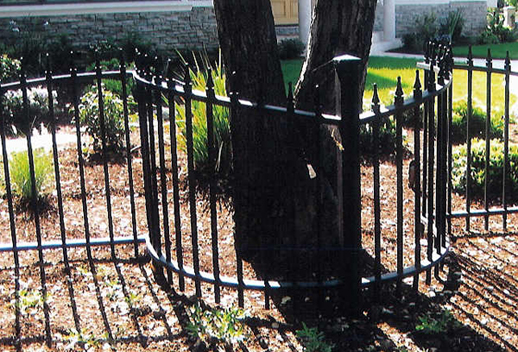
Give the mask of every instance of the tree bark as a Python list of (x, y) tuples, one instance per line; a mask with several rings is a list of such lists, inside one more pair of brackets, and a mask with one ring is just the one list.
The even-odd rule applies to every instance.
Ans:
[[(286, 117), (272, 116), (256, 111), (241, 109), (231, 119), (232, 146), (233, 152), (233, 196), (236, 244), (239, 252), (244, 258), (250, 260), (257, 259), (259, 253), (265, 254), (264, 247), (271, 247), (284, 238), (293, 234), (293, 190), (292, 183), (295, 177), (306, 177), (299, 171), (303, 164), (292, 145)], [(270, 0), (215, 0), (214, 5), (218, 26), (219, 40), (227, 73), (236, 72), (226, 83), (230, 83), (229, 92), (239, 92), (239, 97), (247, 99), (285, 106), (286, 98), (280, 62), (278, 57), (275, 30)]]
[[(256, 263), (264, 262), (282, 277), (288, 273), (281, 268), (289, 265), (291, 270), (304, 271), (303, 266), (314, 259), (300, 251), (268, 251), (264, 248), (316, 248), (317, 240), (321, 246), (332, 248), (339, 244), (339, 193), (337, 177), (339, 154), (335, 140), (328, 130), (300, 121), (242, 109), (231, 121), (234, 177), (233, 192), (236, 242), (243, 257)], [(230, 82), (229, 91), (238, 91), (241, 98), (285, 106), (286, 98), (278, 54), (270, 0), (214, 0), (220, 44), (227, 73), (237, 72)], [(333, 64), (324, 65), (340, 53), (349, 52), (363, 58), (366, 67), (374, 18), (375, 0), (318, 0), (316, 6), (307, 57), (297, 91), (297, 106), (313, 110), (314, 84), (320, 84), (326, 98), (323, 102), (326, 110), (334, 112), (336, 100), (335, 74)], [(324, 168), (319, 165), (315, 137), (319, 132), (324, 142)], [(318, 172), (315, 179), (308, 171), (308, 163)], [(333, 267), (332, 263), (323, 263), (324, 267)], [(272, 271), (268, 275), (272, 280)]]
[(334, 57), (344, 54), (354, 55), (362, 59), (363, 68), (360, 78), (360, 99), (362, 98), (369, 55), (375, 15), (376, 0), (317, 0), (314, 11), (307, 54), (296, 89), (296, 95), (297, 106), (301, 108), (312, 108), (315, 84), (319, 86), (324, 93), (321, 102), (325, 111), (335, 114), (338, 94), (335, 79), (334, 67), (330, 62)]

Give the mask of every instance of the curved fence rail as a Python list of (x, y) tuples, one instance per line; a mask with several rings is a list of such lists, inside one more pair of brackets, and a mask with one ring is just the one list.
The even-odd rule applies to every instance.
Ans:
[[(265, 105), (237, 98), (238, 94), (230, 93), (230, 98), (215, 96), (210, 78), (205, 92), (192, 90), (190, 76), (186, 75), (183, 83), (174, 81), (171, 76), (165, 78), (146, 67), (141, 67), (135, 73), (139, 95), (140, 124), (144, 159), (144, 175), (148, 175), (147, 188), (147, 206), (150, 229), (148, 248), (156, 263), (167, 268), (169, 284), (173, 284), (172, 272), (178, 274), (178, 285), (182, 291), (185, 287), (185, 277), (193, 280), (197, 295), (202, 296), (201, 282), (212, 285), (216, 303), (222, 287), (237, 288), (240, 306), (244, 303), (243, 290), (265, 290), (265, 306), (269, 305), (268, 297), (272, 290), (287, 288), (345, 287), (353, 293), (356, 287), (373, 285), (378, 293), (382, 282), (396, 281), (399, 287), (404, 277), (414, 276), (414, 288), (418, 286), (420, 272), (427, 272), (427, 281), (431, 281), (431, 269), (439, 264), (448, 252), (449, 244), (446, 234), (446, 215), (448, 147), (448, 129), (450, 124), (452, 91), (451, 82), (452, 57), (449, 49), (437, 47), (420, 67), (424, 70), (424, 91), (421, 86), (418, 69), (413, 97), (405, 100), (399, 81), (394, 104), (382, 110), (375, 90), (371, 111), (360, 115), (357, 103), (352, 102), (353, 110), (342, 111), (341, 116), (353, 116), (349, 119), (313, 112), (296, 110), (290, 99), (285, 107)], [(359, 136), (360, 128), (370, 131), (373, 154), (365, 159), (372, 163), (373, 174), (360, 176), (372, 180), (373, 186), (369, 191), (356, 189), (343, 198), (343, 219), (350, 219), (347, 213), (360, 214), (361, 208), (360, 191), (364, 200), (372, 197), (373, 221), (371, 230), (359, 223), (343, 222), (344, 232), (349, 234), (349, 243), (334, 249), (333, 255), (347, 256), (348, 270), (358, 270), (352, 277), (342, 271), (342, 276), (331, 278), (318, 271), (318, 265), (307, 259), (307, 272), (314, 275), (306, 280), (294, 279), (272, 280), (251, 276), (239, 255), (232, 231), (224, 233), (219, 229), (219, 203), (211, 195), (206, 211), (198, 207), (203, 197), (196, 190), (196, 180), (192, 176), (194, 165), (179, 165), (174, 140), (174, 131), (170, 129), (171, 134), (172, 170), (187, 169), (189, 206), (182, 208), (178, 175), (173, 172), (171, 193), (166, 175), (161, 172), (169, 167), (165, 163), (162, 130), (163, 109), (167, 108), (170, 116), (180, 105), (184, 106), (187, 146), (184, 150), (188, 164), (192, 162), (192, 121), (197, 118), (191, 107), (198, 102), (203, 102), (207, 126), (213, 125), (211, 112), (218, 106), (227, 108), (230, 119), (248, 115), (247, 111), (257, 111), (268, 116), (274, 115), (290, 119), (308, 119), (319, 125), (337, 126), (342, 134), (343, 148), (357, 155), (343, 155), (343, 175), (350, 174), (344, 169), (354, 170), (351, 178), (343, 180), (343, 188), (351, 188), (360, 177), (358, 137), (354, 142), (350, 136)], [(395, 161), (397, 172), (395, 179), (397, 190), (396, 211), (389, 209), (382, 210), (380, 171), (380, 128), (389, 119), (395, 120), (397, 133)], [(343, 95), (355, 96), (350, 80), (357, 68), (354, 58), (342, 57), (334, 60)], [(385, 236), (384, 241), (396, 241), (396, 264), (382, 262), (382, 241)], [(403, 140), (404, 119), (413, 133), (412, 161), (408, 159)], [(311, 250), (330, 256), (329, 248), (324, 246), (311, 249), (297, 247), (290, 241), (287, 246), (295, 247), (291, 253), (295, 261), (301, 252), (307, 253)], [(222, 274), (222, 262), (228, 263), (228, 257), (221, 258), (219, 253), (229, 253), (229, 248), (222, 243), (231, 242), (233, 270), (227, 275)], [(374, 264), (366, 270), (360, 263), (366, 253), (372, 256)], [(209, 154), (216, 155), (214, 142), (206, 138)], [(175, 218), (173, 236), (169, 232), (171, 227), (167, 215), (172, 213)], [(382, 228), (382, 223), (394, 223), (395, 234)], [(405, 212), (409, 199), (413, 204), (413, 211)], [(162, 95), (168, 96), (168, 106), (163, 106)], [(173, 209), (168, 208), (168, 197), (173, 197)], [(319, 177), (318, 160), (315, 164), (317, 182)], [(409, 168), (409, 177), (404, 172), (404, 165)], [(411, 191), (404, 191), (408, 182)], [(215, 192), (210, 184), (209, 193)], [(360, 230), (364, 233), (363, 244)], [(191, 264), (186, 264), (187, 255)]]
[[(208, 79), (206, 91), (193, 89), (190, 75), (186, 74), (183, 81), (174, 78), (174, 69), (168, 66), (163, 73), (159, 64), (145, 65), (137, 60), (137, 70), (127, 72), (123, 61), (118, 71), (102, 72), (98, 62), (96, 72), (80, 74), (73, 68), (70, 74), (27, 80), (22, 72), (20, 82), (1, 84), (0, 89), (2, 150), (7, 203), (3, 205), (9, 215), (10, 241), (2, 239), (1, 251), (12, 251), (15, 264), (19, 266), (18, 251), (36, 249), (43, 264), (44, 250), (61, 248), (68, 266), (68, 248), (86, 246), (88, 256), (92, 257), (91, 246), (108, 244), (112, 256), (116, 256), (116, 244), (132, 244), (134, 255), (139, 256), (138, 245), (144, 241), (155, 264), (157, 278), (182, 290), (192, 289), (199, 297), (210, 291), (218, 303), (225, 287), (237, 289), (239, 305), (244, 305), (246, 289), (263, 291), (265, 306), (270, 307), (270, 294), (279, 289), (338, 288), (353, 305), (358, 301), (361, 287), (373, 286), (379, 295), (382, 282), (396, 281), (398, 289), (405, 277), (413, 277), (413, 285), (417, 290), (420, 273), (425, 272), (427, 281), (431, 280), (431, 269), (437, 266), (448, 252), (447, 227), (451, 218), (449, 214), (451, 147), (449, 136), (452, 115), (451, 54), (450, 49), (435, 47), (417, 72), (413, 96), (405, 99), (399, 81), (393, 105), (382, 109), (375, 89), (371, 112), (360, 113), (356, 83), (359, 60), (346, 56), (333, 60), (342, 93), (342, 111), (335, 115), (321, 113), (318, 104), (320, 92), (315, 91), (315, 112), (297, 110), (291, 97), (285, 106), (266, 105), (239, 98), (237, 92), (229, 92), (228, 97), (216, 95), (212, 79)], [(292, 234), (268, 250), (290, 259), (287, 272), (295, 274), (277, 279), (270, 273), (266, 274), (242, 259), (234, 230), (232, 203), (228, 197), (222, 197), (215, 172), (217, 155), (222, 151), (216, 149), (216, 114), (223, 113), (229, 120), (241, 118), (251, 111), (271, 118), (309, 122), (317, 128), (327, 126), (341, 134), (342, 146), (348, 153), (338, 153), (342, 177), (339, 189), (341, 232), (332, 245), (317, 241), (314, 246), (302, 246)], [(24, 221), (16, 210), (17, 196), (13, 195), (10, 163), (15, 144), (5, 135), (12, 121), (6, 110), (8, 95), (15, 91), (21, 94), (22, 117), (30, 127), (25, 138), (30, 178), (36, 180), (33, 128), (41, 122), (31, 113), (31, 89), (42, 86), (47, 91), (45, 123), (50, 132), (54, 176), (53, 191), (48, 197), (58, 212), (53, 226), (43, 223), (36, 204), (31, 227), (35, 234), (21, 236), (17, 230)], [(114, 81), (120, 82), (122, 128), (118, 135), (121, 149), (112, 153), (108, 135), (112, 117), (106, 108), (111, 99), (104, 86)], [(86, 103), (98, 110), (98, 146), (90, 155), (83, 150), (93, 140), (82, 126), (81, 115)], [(200, 186), (193, 155), (197, 143), (205, 143), (211, 165), (205, 189)], [(388, 123), (395, 123), (395, 159), (389, 162), (382, 155), (382, 133)], [(57, 124), (58, 118), (68, 120), (73, 141), (66, 148), (61, 146), (62, 135)], [(323, 156), (321, 151), (312, 163), (317, 193), (322, 191), (321, 165)], [(195, 140), (201, 111), (208, 138)], [(96, 98), (88, 103), (83, 100), (83, 88), (92, 83)], [(367, 136), (370, 154), (360, 156), (360, 132)], [(60, 93), (69, 108), (56, 107), (55, 90)], [(383, 170), (395, 164), (396, 173), (390, 177), (383, 174)], [(388, 190), (396, 188), (393, 200), (385, 199)], [(263, 253), (260, 263), (268, 263), (269, 258)], [(134, 85), (132, 94), (128, 89), (130, 82)], [(160, 267), (164, 267), (166, 276), (162, 277)], [(41, 286), (45, 286), (44, 267)], [(132, 112), (139, 116), (132, 121)]]

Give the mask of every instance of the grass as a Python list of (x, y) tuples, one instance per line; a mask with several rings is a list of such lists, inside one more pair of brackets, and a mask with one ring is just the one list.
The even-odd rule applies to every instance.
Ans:
[[(508, 50), (511, 59), (518, 59), (518, 42), (513, 43), (492, 44), (476, 45), (472, 46), (472, 52), (474, 57), (479, 58), (486, 58), (487, 54), (488, 48), (491, 49), (491, 54), (492, 58), (504, 59)], [(467, 57), (469, 48), (468, 46), (459, 46), (453, 48), (454, 56), (457, 57)]]
[(297, 82), (302, 68), (303, 59), (294, 59), (292, 60), (286, 60), (282, 61), (281, 66), (285, 83), (286, 91), (288, 91), (288, 83), (292, 82), (294, 87)]
[[(402, 77), (402, 86), (405, 96), (411, 96), (415, 80), (416, 64), (418, 60), (405, 58), (371, 57), (369, 60), (369, 66), (366, 81), (364, 95), (364, 107), (369, 108), (373, 93), (373, 84), (377, 82), (379, 95), (382, 103), (388, 105), (393, 104), (393, 93), (395, 90), (398, 76)], [(502, 115), (504, 107), (504, 90), (503, 88), (504, 76), (499, 74), (493, 74), (492, 79), (492, 114)], [(475, 106), (479, 106), (485, 110), (486, 98), (486, 74), (482, 72), (474, 72), (473, 77), (473, 101)], [(454, 100), (466, 100), (467, 94), (467, 71), (459, 70), (454, 71)], [(287, 83), (289, 78), (298, 77), (302, 64), (302, 60), (290, 60), (282, 63), (285, 81)], [(513, 94), (511, 97), (511, 106), (516, 103), (517, 99)], [(423, 72), (420, 73), (421, 82), (423, 85)], [(484, 89), (478, 89), (475, 87), (484, 87)]]

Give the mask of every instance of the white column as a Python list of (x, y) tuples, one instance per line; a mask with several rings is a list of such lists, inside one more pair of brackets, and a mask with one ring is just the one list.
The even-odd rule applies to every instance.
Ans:
[(299, 36), (301, 41), (305, 44), (309, 43), (308, 42), (310, 30), (312, 15), (312, 0), (298, 0), (298, 7), (299, 29)]
[(384, 17), (383, 21), (384, 25), (383, 24), (384, 34), (384, 41), (391, 41), (395, 40), (396, 36), (395, 17), (395, 0), (384, 0), (383, 3)]

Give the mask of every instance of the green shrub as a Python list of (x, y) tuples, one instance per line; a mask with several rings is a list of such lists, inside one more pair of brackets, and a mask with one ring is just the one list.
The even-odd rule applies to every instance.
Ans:
[(21, 64), (19, 60), (11, 58), (5, 54), (0, 56), (0, 81), (5, 83), (16, 78), (21, 67)]
[[(386, 118), (380, 125), (379, 132), (380, 148), (379, 153), (383, 155), (389, 155), (395, 152), (396, 148), (396, 130), (395, 121), (391, 118)], [(373, 140), (372, 135), (372, 128), (370, 124), (362, 124), (360, 127), (360, 152), (364, 155), (372, 155), (374, 152)]]
[[(23, 104), (23, 95), (22, 90), (11, 91), (7, 91), (4, 96), (3, 106), (6, 126), (10, 126), (12, 134), (17, 134), (17, 130), (19, 130), (26, 134), (30, 133), (34, 127), (39, 127), (41, 123), (45, 123), (48, 122), (48, 115), (49, 111), (48, 106), (48, 91), (46, 88), (38, 87), (27, 89), (28, 111), (28, 117), (25, 111)], [(53, 92), (54, 104), (57, 104), (57, 95), (55, 91)]]
[[(485, 177), (485, 140), (475, 138), (472, 142), (471, 149), (471, 158), (472, 160), (470, 173), (471, 177), (471, 194), (477, 197), (483, 195), (484, 191)], [(501, 196), (503, 181), (504, 149), (503, 142), (496, 140), (491, 140), (490, 156), (488, 173), (489, 195), (496, 197)], [(466, 176), (467, 148), (466, 144), (453, 147), (452, 156), (453, 161), (452, 178), (452, 185), (455, 192), (462, 193), (466, 193)], [(507, 194), (511, 200), (518, 200), (518, 145), (512, 143), (509, 147), (508, 185)]]
[[(213, 105), (213, 118), (215, 149), (217, 154), (216, 173), (223, 178), (228, 175), (231, 167), (231, 142), (229, 118), (229, 109), (218, 105)], [(210, 165), (208, 155), (207, 136), (206, 113), (206, 104), (198, 101), (193, 100), (192, 103), (194, 166), (196, 171), (202, 173), (208, 172)], [(202, 67), (196, 60), (196, 71), (190, 69), (189, 73), (193, 83), (193, 89), (205, 91), (207, 79), (207, 68), (212, 66), (206, 57), (202, 59)], [(180, 149), (186, 152), (187, 149), (186, 144), (187, 132), (185, 122), (186, 120), (184, 104), (176, 104), (176, 123), (180, 133), (178, 142)], [(214, 90), (216, 95), (227, 96), (225, 85), (226, 77), (221, 61), (212, 67), (212, 78), (214, 82)]]
[(300, 58), (305, 48), (304, 43), (298, 39), (284, 39), (278, 44), (279, 56), (281, 60), (293, 59)]
[[(461, 102), (453, 107), (452, 124), (452, 129), (450, 133), (450, 136), (453, 143), (462, 143), (466, 141), (467, 135), (467, 121), (468, 111), (466, 102)], [(483, 109), (474, 106), (472, 109), (472, 115), (470, 121), (470, 138), (485, 138), (486, 113)], [(492, 115), (491, 120), (490, 131), (489, 138), (494, 138), (501, 139), (503, 136), (504, 121), (498, 116)]]
[(516, 38), (516, 33), (511, 29), (504, 26), (504, 21), (502, 16), (498, 10), (489, 10), (488, 13), (488, 24), (484, 32), (482, 32), (479, 38), (479, 42), (482, 44), (493, 44), (500, 43), (513, 42)]
[(404, 47), (409, 50), (419, 52), (423, 51), (424, 44), (437, 36), (439, 32), (439, 28), (437, 22), (437, 16), (432, 12), (430, 13), (417, 16), (415, 20), (415, 28), (414, 32), (404, 35), (403, 38)]
[(440, 33), (444, 35), (448, 35), (452, 42), (452, 43), (456, 43), (461, 38), (462, 30), (463, 30), (465, 21), (463, 16), (463, 12), (459, 9), (456, 11), (449, 12), (447, 18), (443, 22), (440, 29)]
[(34, 160), (34, 166), (36, 195), (32, 191), (32, 184), (31, 180), (28, 155), (26, 151), (11, 153), (9, 161), (9, 167), (11, 186), (14, 195), (18, 196), (21, 203), (27, 205), (33, 202), (42, 200), (45, 194), (49, 191), (49, 187), (53, 178), (53, 163), (51, 154), (46, 152), (42, 148), (34, 150), (33, 154)]
[[(108, 151), (120, 152), (123, 148), (124, 120), (123, 101), (119, 96), (111, 91), (107, 90), (103, 83), (102, 89), (104, 108), (105, 140)], [(93, 85), (80, 99), (79, 112), (80, 123), (86, 125), (86, 132), (92, 137), (93, 141), (92, 145), (95, 153), (102, 151), (102, 138), (99, 108), (99, 100), (97, 86)]]

